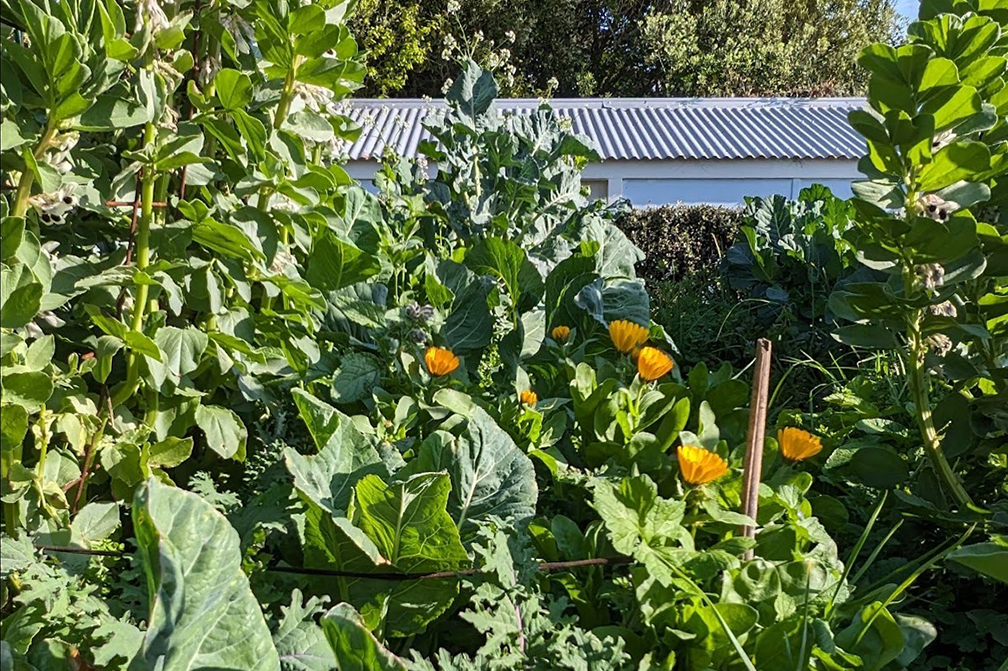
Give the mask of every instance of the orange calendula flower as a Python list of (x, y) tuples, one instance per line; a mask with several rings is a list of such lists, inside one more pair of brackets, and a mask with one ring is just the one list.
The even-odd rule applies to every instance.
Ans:
[(648, 328), (626, 320), (615, 320), (609, 324), (609, 332), (612, 342), (619, 351), (625, 354), (629, 354), (642, 344), (648, 339), (649, 333)]
[(533, 407), (537, 404), (538, 398), (537, 393), (530, 389), (526, 389), (521, 392), (519, 396), (521, 403), (529, 407)]
[(793, 427), (787, 427), (778, 431), (778, 442), (782, 456), (787, 460), (793, 462), (798, 462), (816, 455), (823, 449), (820, 438), (799, 428)]
[(678, 448), (677, 454), (680, 470), (684, 481), (691, 485), (698, 486), (712, 482), (728, 473), (728, 464), (717, 454), (701, 447), (684, 445)]
[(564, 325), (560, 325), (552, 328), (551, 335), (552, 339), (558, 342), (566, 342), (570, 335), (571, 329), (570, 327)]
[(458, 357), (448, 349), (439, 347), (431, 347), (427, 349), (424, 357), (426, 365), (430, 373), (434, 376), (439, 377), (447, 375), (457, 369), (460, 363)]
[(653, 347), (644, 347), (640, 351), (636, 358), (638, 371), (640, 378), (649, 382), (657, 380), (665, 375), (673, 369), (673, 361), (665, 352)]

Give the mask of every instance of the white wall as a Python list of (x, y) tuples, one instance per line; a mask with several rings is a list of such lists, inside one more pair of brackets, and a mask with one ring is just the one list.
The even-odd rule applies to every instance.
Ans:
[(763, 196), (775, 194), (796, 198), (801, 189), (815, 183), (827, 185), (839, 198), (851, 197), (851, 182), (862, 177), (858, 171), (856, 160), (738, 160), (605, 161), (588, 165), (583, 176), (586, 181), (606, 180), (609, 200), (625, 196), (634, 206), (661, 205), (679, 202), (733, 205), (742, 203), (744, 196)]
[[(749, 160), (694, 160), (628, 161), (612, 160), (591, 164), (586, 167), (583, 177), (593, 196), (613, 200), (624, 196), (635, 206), (661, 205), (682, 202), (687, 204), (706, 203), (724, 205), (742, 204), (744, 196), (764, 196), (779, 194), (793, 198), (797, 197), (801, 189), (814, 184), (825, 184), (840, 198), (851, 197), (851, 182), (862, 177), (858, 171), (856, 160)], [(349, 174), (369, 189), (378, 164), (368, 161), (353, 161), (345, 166)]]

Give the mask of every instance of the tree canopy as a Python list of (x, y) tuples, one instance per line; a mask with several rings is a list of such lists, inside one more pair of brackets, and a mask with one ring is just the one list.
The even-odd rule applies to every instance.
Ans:
[(439, 96), (460, 55), (473, 57), (497, 70), (504, 95), (531, 96), (547, 93), (559, 96), (811, 96), (860, 94), (866, 81), (854, 62), (858, 51), (874, 41), (893, 41), (899, 26), (892, 0), (405, 0), (395, 3), (361, 0), (354, 29), (361, 47), (370, 54), (365, 95), (400, 97)]

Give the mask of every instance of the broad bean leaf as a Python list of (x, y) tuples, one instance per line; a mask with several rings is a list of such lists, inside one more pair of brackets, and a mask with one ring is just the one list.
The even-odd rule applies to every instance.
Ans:
[(1008, 584), (1008, 547), (992, 542), (986, 542), (962, 547), (950, 553), (947, 559), (969, 567), (995, 580)]
[(223, 458), (244, 461), (246, 453), (247, 430), (236, 413), (228, 408), (217, 406), (211, 406), (201, 405), (196, 409), (195, 414), (196, 423), (204, 432), (208, 446)]

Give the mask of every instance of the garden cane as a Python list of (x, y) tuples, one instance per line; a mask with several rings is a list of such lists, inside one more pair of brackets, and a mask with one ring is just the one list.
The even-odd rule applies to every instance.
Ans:
[[(772, 345), (769, 340), (762, 338), (757, 341), (757, 348), (748, 429), (746, 455), (744, 469), (744, 485), (742, 497), (743, 513), (755, 520), (757, 514), (768, 399), (768, 393)], [(755, 538), (756, 530), (755, 526), (746, 525), (741, 528), (744, 537)], [(744, 560), (751, 560), (755, 552), (751, 549), (744, 554)]]

